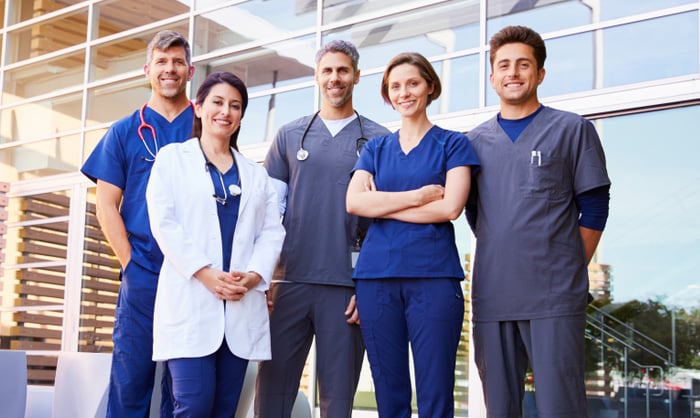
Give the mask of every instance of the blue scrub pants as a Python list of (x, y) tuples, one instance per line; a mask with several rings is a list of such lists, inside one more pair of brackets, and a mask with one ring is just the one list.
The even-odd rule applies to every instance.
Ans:
[(587, 409), (584, 374), (585, 370), (585, 315), (577, 315), (531, 320), (491, 322), (473, 322), (473, 333), (476, 364), (482, 381), (485, 400), (489, 418), (521, 418), (524, 393), (524, 380), (529, 360), (533, 371), (538, 418), (587, 418)]
[(361, 332), (357, 324), (347, 324), (344, 312), (355, 290), (350, 287), (286, 282), (274, 284), (269, 295), (275, 303), (270, 319), (272, 360), (260, 362), (256, 387), (255, 418), (289, 418), (297, 395), (303, 370), (314, 335), (316, 339), (316, 359), (321, 418), (350, 418), (364, 355)]
[(196, 358), (181, 358), (168, 360), (166, 364), (172, 380), (172, 390), (175, 418), (231, 418), (235, 414), (243, 384), (247, 367), (248, 361), (233, 354), (227, 346), (225, 339), (217, 351), (207, 356)]
[(456, 356), (464, 315), (464, 300), (459, 280), (438, 278), (414, 279), (393, 278), (389, 279), (366, 279), (356, 280), (356, 294), (362, 332), (374, 383), (379, 418), (410, 418), (412, 389), (409, 371), (409, 341), (413, 356), (416, 386), (418, 413), (421, 418), (444, 418), (454, 416), (454, 389)]
[[(121, 281), (115, 314), (115, 323), (112, 337), (114, 345), (110, 378), (107, 411), (107, 418), (137, 418), (149, 416), (156, 364), (152, 359), (153, 333), (153, 316), (158, 274), (145, 269), (131, 261), (121, 275)], [(169, 389), (169, 377), (166, 369), (161, 384), (162, 394), (160, 410), (162, 417), (172, 417), (172, 401)]]

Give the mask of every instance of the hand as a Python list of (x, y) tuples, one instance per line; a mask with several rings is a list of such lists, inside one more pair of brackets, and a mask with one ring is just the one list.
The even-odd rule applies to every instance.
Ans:
[(239, 300), (244, 296), (248, 289), (244, 286), (240, 284), (238, 280), (234, 279), (231, 274), (207, 266), (197, 271), (193, 276), (197, 279), (220, 300), (228, 300), (235, 301)]
[(440, 185), (434, 184), (432, 185), (427, 185), (415, 190), (417, 202), (416, 206), (422, 206), (433, 201), (442, 199), (444, 196), (445, 188)]
[(251, 290), (258, 286), (258, 284), (262, 281), (262, 277), (257, 272), (249, 271), (251, 272), (246, 272), (232, 271), (230, 274), (232, 278), (237, 284), (245, 287), (249, 290)]
[(353, 295), (350, 300), (347, 307), (346, 311), (344, 313), (347, 318), (346, 321), (349, 324), (355, 324), (360, 325), (359, 314), (356, 304), (356, 297), (357, 296)]

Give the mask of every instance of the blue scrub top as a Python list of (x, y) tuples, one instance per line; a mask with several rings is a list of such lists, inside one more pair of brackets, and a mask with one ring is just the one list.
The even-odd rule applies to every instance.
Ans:
[[(389, 278), (394, 277), (419, 278), (434, 277), (464, 279), (464, 273), (455, 242), (454, 228), (451, 222), (424, 224), (409, 223), (390, 219), (375, 219), (369, 229), (361, 250), (353, 276), (356, 279)], [(372, 139), (366, 144), (354, 170), (364, 170), (373, 174), (377, 190), (391, 192), (407, 191), (431, 184), (445, 185), (447, 171), (458, 166), (479, 166), (478, 159), (467, 137), (461, 133), (447, 130), (434, 125), (426, 134), (419, 144), (406, 155), (400, 147), (398, 131), (393, 134)]]
[[(101, 180), (122, 188), (123, 198), (120, 210), (132, 248), (131, 261), (153, 272), (159, 272), (163, 261), (163, 255), (151, 233), (146, 205), (145, 190), (153, 163), (152, 158), (137, 133), (140, 123), (140, 109), (132, 114), (114, 123), (97, 145), (81, 168), (81, 172), (93, 181)], [(186, 141), (191, 136), (194, 114), (192, 106), (189, 106), (171, 122), (149, 107), (144, 109), (144, 120), (154, 128), (157, 136), (157, 148), (161, 148), (170, 143)], [(151, 151), (155, 153), (156, 147), (149, 129), (142, 129), (143, 136)]]
[[(224, 173), (220, 173), (218, 169), (209, 165), (209, 173), (213, 183), (216, 196), (223, 198), (226, 195), (225, 205), (217, 201), (217, 211), (222, 242), (222, 270), (226, 271), (230, 271), (230, 266), (233, 240), (239, 213), (241, 194), (234, 196), (231, 189), (231, 185), (237, 185), (242, 192), (242, 189), (236, 164), (233, 164), (231, 168)], [(222, 181), (226, 189), (222, 189)]]

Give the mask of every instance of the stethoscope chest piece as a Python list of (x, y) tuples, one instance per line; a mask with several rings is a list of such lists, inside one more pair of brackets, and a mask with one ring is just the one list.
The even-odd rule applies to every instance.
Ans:
[(233, 197), (241, 195), (242, 189), (241, 191), (241, 187), (236, 184), (232, 184), (230, 185), (229, 186), (229, 192)]
[(309, 154), (309, 153), (306, 149), (302, 148), (299, 148), (296, 154), (296, 156), (297, 160), (302, 161), (306, 160), (308, 158)]

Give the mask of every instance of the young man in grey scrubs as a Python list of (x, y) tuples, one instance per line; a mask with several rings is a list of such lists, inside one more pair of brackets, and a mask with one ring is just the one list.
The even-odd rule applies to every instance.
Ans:
[(260, 363), (256, 387), (255, 416), (261, 418), (286, 418), (290, 416), (304, 366), (313, 338), (316, 338), (316, 358), (321, 417), (327, 418), (350, 417), (355, 393), (362, 365), (364, 350), (355, 307), (352, 265), (353, 250), (362, 232), (358, 217), (347, 214), (345, 206), (345, 194), (359, 150), (366, 139), (390, 133), (386, 128), (360, 115), (354, 110), (352, 100), (353, 87), (359, 82), (358, 52), (350, 42), (332, 41), (318, 51), (316, 57), (316, 80), (322, 96), (320, 112), (293, 121), (281, 127), (264, 162), (265, 167), (277, 186), (279, 195), (286, 198), (283, 223), (287, 233), (275, 279), (269, 295), (273, 308), (270, 319), (272, 350), (272, 360)]
[(481, 171), (475, 177), (467, 213), (477, 239), (472, 289), (475, 357), (481, 378), (489, 417), (520, 417), (524, 388), (524, 377), (529, 362), (534, 372), (538, 417), (543, 418), (585, 418), (587, 413), (584, 379), (584, 335), (588, 289), (587, 266), (596, 248), (607, 220), (610, 184), (601, 143), (592, 123), (578, 115), (544, 106), (538, 101), (537, 88), (544, 78), (545, 45), (540, 35), (525, 26), (510, 26), (496, 33), (490, 41), (491, 85), (500, 97), (500, 113), (468, 133), (481, 162)]

